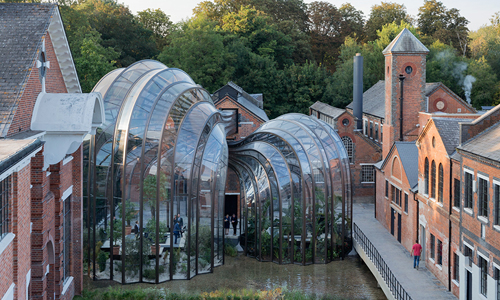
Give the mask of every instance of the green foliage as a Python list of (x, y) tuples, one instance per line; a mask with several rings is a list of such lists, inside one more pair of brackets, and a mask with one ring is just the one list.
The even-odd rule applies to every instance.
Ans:
[[(143, 277), (149, 280), (155, 280), (156, 278), (156, 269), (152, 269), (148, 268), (143, 270)], [(165, 272), (165, 266), (161, 265), (160, 264), (158, 270), (159, 274), (161, 274)]]
[(237, 251), (235, 247), (226, 243), (224, 247), (224, 254), (230, 256), (230, 257), (234, 257), (237, 256)]
[[(149, 206), (151, 211), (152, 218), (156, 218), (156, 208), (157, 186), (157, 175), (149, 175), (144, 179), (143, 190), (143, 196), (144, 200), (147, 200)], [(167, 182), (167, 178), (164, 173), (160, 173), (160, 179), (159, 186), (160, 184), (159, 193), (160, 202), (164, 201), (168, 198)]]
[[(131, 220), (135, 217), (136, 213), (136, 210), (134, 205), (128, 198), (125, 203), (125, 218), (127, 225), (127, 226), (131, 226)], [(123, 216), (122, 205), (122, 203), (119, 203), (118, 206), (119, 215), (120, 217)]]
[(97, 260), (99, 267), (100, 272), (103, 272), (106, 268), (106, 263), (109, 256), (109, 254), (103, 251), (100, 251), (97, 257)]
[(398, 24), (404, 22), (409, 24), (413, 23), (411, 17), (407, 14), (405, 5), (389, 2), (381, 2), (381, 5), (373, 5), (371, 9), (370, 15), (366, 23), (365, 28), (367, 39), (367, 41), (372, 41), (378, 38), (378, 31), (382, 30), (382, 28), (388, 24), (394, 23)]
[[(155, 242), (156, 228), (156, 220), (152, 218), (150, 219), (149, 219), (146, 225), (145, 231), (146, 233), (147, 231), (149, 240), (153, 243)], [(166, 222), (160, 221), (159, 224), (159, 237), (160, 243), (164, 242), (165, 240), (164, 236), (168, 231)]]
[(148, 9), (138, 12), (138, 21), (147, 29), (153, 32), (153, 37), (155, 41), (157, 49), (161, 51), (168, 43), (169, 35), (174, 31), (174, 25), (169, 16), (164, 13), (161, 9)]

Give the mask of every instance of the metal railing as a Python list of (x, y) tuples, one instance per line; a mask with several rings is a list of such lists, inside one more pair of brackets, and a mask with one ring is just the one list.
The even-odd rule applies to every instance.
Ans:
[(355, 241), (360, 245), (372, 262), (376, 267), (381, 276), (396, 299), (406, 300), (410, 300), (412, 299), (405, 290), (394, 275), (378, 251), (375, 247), (356, 224), (354, 222), (353, 227), (354, 229), (353, 234)]

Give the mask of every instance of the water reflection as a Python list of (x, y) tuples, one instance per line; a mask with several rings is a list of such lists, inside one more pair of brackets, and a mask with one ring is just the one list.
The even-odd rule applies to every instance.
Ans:
[[(294, 265), (280, 265), (269, 262), (265, 263), (259, 262), (254, 258), (241, 255), (234, 258), (226, 256), (225, 264), (214, 269), (214, 273), (197, 276), (190, 280), (183, 280), (171, 281), (155, 285), (147, 284), (134, 284), (121, 287), (125, 289), (132, 289), (140, 287), (149, 288), (153, 287), (166, 288), (174, 292), (181, 293), (209, 292), (219, 289), (227, 289), (238, 290), (245, 289), (264, 290), (284, 286), (291, 290), (301, 290), (309, 294), (313, 293), (320, 296), (334, 295), (341, 298), (350, 299), (386, 299), (381, 289), (377, 287), (377, 283), (367, 267), (355, 257), (347, 257), (342, 261), (337, 261), (327, 264), (314, 264), (306, 266)], [(93, 287), (100, 286), (109, 286), (102, 281), (89, 282)]]

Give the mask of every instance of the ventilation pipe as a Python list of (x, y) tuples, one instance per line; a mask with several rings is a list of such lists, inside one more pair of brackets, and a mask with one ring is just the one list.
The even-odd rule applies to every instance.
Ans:
[(400, 124), (400, 136), (399, 141), (403, 141), (403, 99), (404, 101), (403, 95), (404, 85), (405, 75), (404, 77), (401, 73), (399, 76), (400, 84), (400, 99), (399, 97), (400, 103), (400, 118), (399, 116)]
[(363, 115), (362, 117), (363, 111), (363, 58), (359, 52), (354, 56), (353, 65), (353, 113), (357, 121), (356, 130), (362, 131), (363, 126)]

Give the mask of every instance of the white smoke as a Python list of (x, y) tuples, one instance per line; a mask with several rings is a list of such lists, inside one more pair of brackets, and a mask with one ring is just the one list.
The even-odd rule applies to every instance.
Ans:
[(456, 57), (452, 50), (446, 50), (440, 52), (436, 55), (436, 59), (440, 64), (441, 72), (451, 74), (456, 81), (458, 85), (462, 87), (464, 91), (466, 99), (469, 104), (471, 103), (471, 97), (472, 85), (477, 79), (471, 75), (465, 75), (468, 65), (466, 62), (456, 61)]
[(471, 104), (471, 100), (470, 96), (471, 96), (472, 85), (476, 80), (476, 78), (471, 75), (467, 75), (464, 80), (463, 83), (463, 91), (464, 89), (466, 99), (469, 104)]

